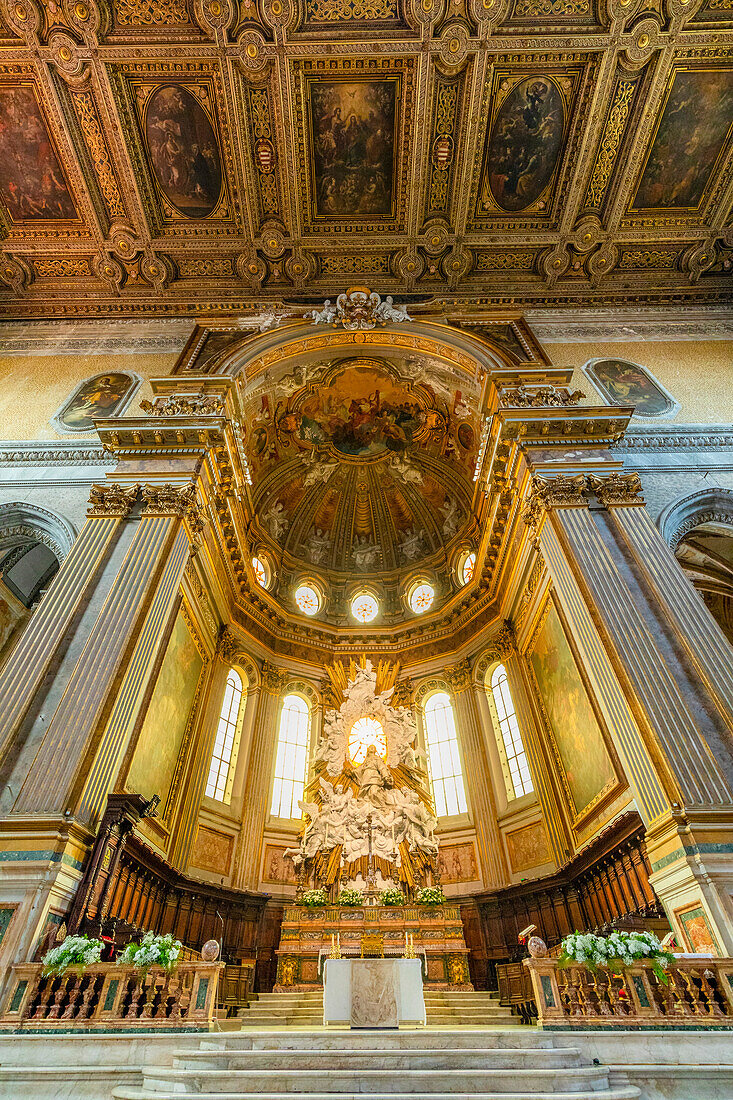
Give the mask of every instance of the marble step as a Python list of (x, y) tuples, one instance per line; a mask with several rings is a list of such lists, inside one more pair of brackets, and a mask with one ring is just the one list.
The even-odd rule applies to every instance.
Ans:
[[(639, 1100), (642, 1091), (633, 1085), (619, 1085), (601, 1090), (585, 1089), (581, 1091), (561, 1092), (554, 1089), (548, 1092), (527, 1091), (499, 1092), (494, 1091), (471, 1093), (471, 1100)], [(137, 1087), (122, 1086), (113, 1090), (112, 1095), (113, 1100), (181, 1100), (181, 1096), (186, 1094), (179, 1091), (163, 1091)], [(239, 1091), (227, 1093), (203, 1091), (195, 1094), (198, 1100), (292, 1100), (293, 1092), (249, 1092)], [(319, 1091), (303, 1094), (309, 1100), (382, 1100), (392, 1094), (381, 1091), (375, 1094), (364, 1092), (355, 1093), (353, 1089), (340, 1093)], [(460, 1089), (447, 1092), (424, 1092), (425, 1100), (464, 1100), (466, 1093)]]
[[(194, 1095), (199, 1093), (232, 1094), (246, 1090), (249, 1094), (292, 1093), (306, 1095), (317, 1091), (321, 1093), (365, 1093), (378, 1096), (395, 1095), (426, 1096), (433, 1092), (450, 1092), (468, 1095), (487, 1092), (541, 1094), (591, 1092), (597, 1093), (609, 1087), (608, 1069), (599, 1065), (557, 1068), (542, 1068), (530, 1063), (523, 1068), (491, 1068), (473, 1069), (457, 1066), (450, 1070), (435, 1068), (402, 1068), (397, 1072), (381, 1068), (303, 1068), (230, 1070), (197, 1068), (193, 1070), (159, 1068), (143, 1070), (143, 1087), (158, 1092), (171, 1091)], [(371, 1060), (373, 1065), (380, 1060), (378, 1055)]]
[[(544, 1068), (566, 1068), (580, 1065), (581, 1052), (579, 1048), (568, 1047), (541, 1049), (530, 1047), (508, 1047), (485, 1050), (460, 1051), (436, 1048), (409, 1050), (379, 1051), (379, 1067), (385, 1070), (420, 1069), (471, 1069), (508, 1068), (521, 1069), (528, 1063), (534, 1063)], [(374, 1051), (362, 1048), (335, 1050), (249, 1050), (245, 1051), (219, 1050), (179, 1050), (174, 1053), (174, 1068), (192, 1070), (205, 1069), (226, 1069), (246, 1072), (252, 1069), (281, 1069), (296, 1068), (307, 1059), (308, 1069), (345, 1069), (354, 1070), (367, 1069), (374, 1065)]]
[[(555, 1047), (551, 1034), (530, 1028), (518, 1026), (513, 1028), (479, 1028), (469, 1031), (456, 1028), (454, 1020), (445, 1030), (431, 1031), (424, 1029), (405, 1031), (384, 1030), (378, 1033), (379, 1048), (381, 1052), (392, 1050), (417, 1051), (427, 1049), (474, 1050), (493, 1050), (499, 1048), (530, 1048), (535, 1052)], [(375, 1032), (344, 1029), (320, 1029), (299, 1032), (290, 1036), (285, 1032), (275, 1032), (267, 1028), (255, 1029), (223, 1035), (212, 1034), (201, 1040), (199, 1050), (318, 1050), (367, 1049), (374, 1053)]]

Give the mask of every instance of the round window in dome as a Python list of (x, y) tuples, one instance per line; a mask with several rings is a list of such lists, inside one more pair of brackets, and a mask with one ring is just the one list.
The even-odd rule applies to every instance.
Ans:
[(352, 600), (350, 607), (352, 616), (359, 622), (365, 624), (373, 621), (376, 617), (379, 611), (379, 603), (375, 595), (367, 591), (358, 593)]
[(370, 716), (364, 716), (356, 721), (351, 728), (348, 738), (348, 751), (349, 757), (353, 764), (361, 764), (365, 759), (370, 747), (374, 747), (378, 755), (384, 759), (386, 757), (387, 743), (386, 733), (382, 724), (377, 718)]
[(253, 570), (256, 582), (262, 587), (266, 589), (269, 587), (270, 579), (270, 570), (266, 562), (255, 556), (251, 560)]
[(296, 590), (294, 594), (295, 603), (302, 613), (309, 616), (313, 616), (317, 614), (321, 607), (321, 596), (313, 586), (306, 584), (302, 584)]
[(409, 594), (408, 601), (410, 609), (416, 614), (421, 614), (427, 612), (433, 604), (435, 596), (435, 591), (432, 585), (425, 581), (420, 581), (412, 587)]
[(476, 555), (473, 550), (465, 554), (459, 568), (459, 576), (462, 584), (468, 584), (474, 577), (476, 562)]

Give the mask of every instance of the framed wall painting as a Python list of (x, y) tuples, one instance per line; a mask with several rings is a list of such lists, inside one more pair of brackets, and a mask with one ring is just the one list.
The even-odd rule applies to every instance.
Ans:
[(136, 392), (142, 384), (142, 378), (133, 372), (111, 371), (95, 375), (80, 382), (52, 417), (51, 424), (57, 432), (64, 434), (93, 432), (95, 419), (121, 415), (127, 408)]
[(633, 362), (617, 358), (610, 357), (589, 360), (582, 368), (583, 372), (608, 405), (634, 406), (633, 416), (646, 419), (668, 419), (676, 415), (681, 407), (665, 387), (661, 385), (645, 367)]

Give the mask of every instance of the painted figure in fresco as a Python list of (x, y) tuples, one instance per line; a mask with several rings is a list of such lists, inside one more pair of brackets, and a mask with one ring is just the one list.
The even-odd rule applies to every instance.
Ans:
[(561, 95), (556, 85), (548, 78), (533, 78), (522, 80), (505, 98), (497, 114), (492, 131), (488, 151), (488, 177), (491, 193), (500, 207), (508, 211), (522, 210), (538, 199), (549, 182), (555, 168), (560, 151), (564, 126), (564, 108)]
[(699, 205), (712, 170), (733, 127), (733, 69), (711, 70), (677, 70), (639, 185), (633, 205), (635, 209), (654, 208), (695, 208)]
[(396, 84), (390, 81), (316, 83), (310, 86), (310, 101), (315, 173), (315, 193), (317, 213), (324, 216), (383, 215), (391, 213), (392, 201), (396, 95)]
[(82, 431), (91, 431), (94, 427), (94, 420), (113, 415), (136, 382), (126, 373), (111, 373), (97, 376), (89, 380), (76, 392), (62, 411), (58, 418), (61, 425), (71, 430)]
[(206, 113), (196, 98), (184, 87), (177, 85), (167, 85), (154, 90), (147, 105), (145, 128), (153, 169), (159, 185), (169, 200), (182, 214), (198, 218), (210, 215), (218, 203), (222, 181), (221, 165), (218, 146), (212, 125)]
[(74, 219), (78, 216), (48, 130), (39, 108), (34, 91), (30, 86), (0, 87), (0, 193), (13, 221), (54, 219)]
[(586, 368), (588, 375), (596, 382), (612, 404), (623, 406), (631, 405), (635, 406), (635, 415), (648, 416), (658, 416), (670, 411), (673, 406), (670, 400), (640, 366), (613, 359), (598, 361)]

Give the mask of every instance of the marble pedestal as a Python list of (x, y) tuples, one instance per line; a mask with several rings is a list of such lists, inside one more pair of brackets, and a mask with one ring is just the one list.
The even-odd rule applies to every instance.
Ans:
[(424, 1025), (426, 1020), (420, 959), (390, 958), (342, 958), (326, 960), (324, 966), (324, 1025), (347, 1025), (353, 1028), (389, 1028)]

